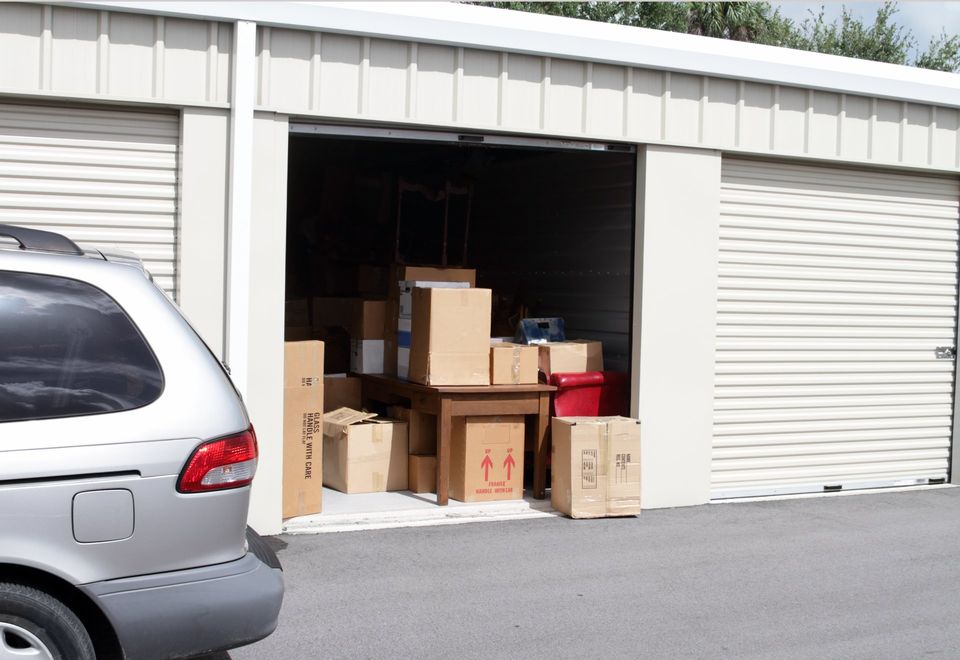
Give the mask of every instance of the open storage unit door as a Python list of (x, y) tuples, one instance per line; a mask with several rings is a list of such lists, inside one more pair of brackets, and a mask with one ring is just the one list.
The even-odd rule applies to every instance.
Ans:
[[(292, 123), (289, 149), (286, 278), (286, 341), (315, 338), (324, 341), (325, 395), (327, 412), (349, 400), (359, 407), (358, 389), (332, 373), (380, 373), (380, 368), (366, 369), (370, 359), (389, 374), (398, 357), (381, 348), (380, 357), (366, 349), (382, 338), (369, 322), (390, 325), (390, 314), (370, 301), (396, 299), (397, 273), (466, 268), (472, 274), (463, 280), (490, 292), (491, 337), (513, 338), (520, 318), (563, 317), (567, 338), (602, 342), (604, 371), (630, 371), (637, 154), (633, 147), (510, 137)], [(421, 429), (437, 428), (436, 417), (372, 406), (377, 413), (408, 422), (411, 460), (407, 469), (411, 486), (434, 473), (428, 450), (416, 450)], [(323, 514), (343, 511), (335, 506), (345, 498), (375, 510), (379, 501), (394, 509), (404, 504), (372, 497), (399, 493), (354, 494), (351, 484), (341, 483), (338, 494), (324, 488)], [(402, 352), (404, 310), (402, 301), (392, 320)], [(483, 340), (485, 371), (490, 372), (489, 344)], [(536, 352), (533, 348), (533, 381), (536, 385)], [(427, 280), (440, 279), (426, 274), (411, 279)], [(338, 317), (350, 317), (349, 323), (336, 325)], [(349, 466), (350, 456), (338, 459)], [(325, 441), (325, 452), (335, 446)]]
[(62, 233), (83, 247), (117, 248), (137, 254), (160, 287), (175, 300), (177, 296), (177, 180), (179, 133), (178, 113), (0, 103), (0, 222)]
[(717, 498), (934, 483), (948, 479), (952, 436), (957, 318), (958, 179), (954, 178), (732, 159), (723, 162), (712, 473), (712, 497)]

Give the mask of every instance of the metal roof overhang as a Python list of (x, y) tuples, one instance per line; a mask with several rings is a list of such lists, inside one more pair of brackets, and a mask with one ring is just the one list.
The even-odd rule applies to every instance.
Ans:
[(77, 0), (52, 4), (88, 8), (223, 21), (251, 21), (262, 25), (352, 34), (598, 62), (801, 87), (960, 108), (960, 75), (789, 49), (647, 29), (453, 3), (415, 2), (301, 2), (113, 1)]

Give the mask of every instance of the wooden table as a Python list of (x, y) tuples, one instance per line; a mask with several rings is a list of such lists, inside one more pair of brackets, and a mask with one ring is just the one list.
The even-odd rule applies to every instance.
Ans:
[(527, 429), (531, 431), (530, 416), (535, 416), (536, 423), (533, 429), (534, 476), (533, 493), (535, 498), (541, 499), (545, 497), (550, 401), (550, 393), (557, 389), (548, 385), (426, 386), (389, 376), (365, 374), (361, 376), (363, 405), (368, 408), (375, 401), (387, 404), (405, 404), (412, 409), (437, 416), (437, 504), (444, 505), (448, 504), (452, 418), (460, 416), (526, 415), (528, 420)]

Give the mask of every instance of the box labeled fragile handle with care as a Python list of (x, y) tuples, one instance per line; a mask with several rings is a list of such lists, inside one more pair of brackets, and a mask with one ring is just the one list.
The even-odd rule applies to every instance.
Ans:
[(589, 518), (636, 515), (640, 513), (641, 479), (640, 467), (641, 429), (639, 421), (622, 417), (568, 417), (552, 419), (551, 504), (553, 508), (574, 518)]
[(283, 462), (282, 514), (284, 518), (320, 513), (322, 509), (322, 426), (324, 391), (323, 367), (324, 345), (320, 341), (285, 342), (284, 349), (284, 386)]
[(524, 416), (485, 416), (481, 417), (454, 417), (451, 438), (450, 497), (465, 502), (519, 499), (523, 498), (523, 478)]

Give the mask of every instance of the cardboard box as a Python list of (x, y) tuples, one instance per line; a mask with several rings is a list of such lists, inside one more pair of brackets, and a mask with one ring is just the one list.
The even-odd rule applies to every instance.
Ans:
[(390, 268), (388, 279), (386, 313), (384, 334), (385, 344), (385, 368), (389, 374), (396, 374), (397, 356), (397, 323), (399, 316), (399, 282), (406, 280), (435, 281), (460, 281), (467, 282), (472, 288), (476, 284), (476, 270), (466, 268), (444, 268), (413, 266), (394, 264)]
[(398, 282), (406, 280), (437, 281), (449, 282), (454, 281), (467, 282), (471, 288), (476, 286), (476, 270), (469, 268), (450, 268), (419, 266), (413, 266), (394, 264), (392, 268), (391, 279), (391, 287), (396, 287)]
[(318, 388), (322, 396), (324, 364), (324, 343), (319, 341), (296, 341), (284, 343), (284, 388), (294, 388), (309, 387)]
[(325, 375), (323, 380), (324, 384), (323, 395), (323, 409), (325, 413), (344, 407), (358, 410), (362, 408), (361, 387), (361, 382), (359, 378), (342, 374)]
[(407, 379), (409, 375), (409, 351), (411, 344), (412, 312), (412, 298), (413, 290), (417, 288), (469, 288), (468, 282), (453, 282), (408, 280), (399, 283), (400, 296), (399, 301), (399, 315), (396, 327), (397, 358), (395, 374), (402, 379)]
[(311, 322), (310, 319), (309, 300), (305, 299), (293, 299), (285, 302), (285, 326), (292, 327), (294, 326), (299, 327), (310, 326)]
[(318, 341), (285, 343), (284, 371), (283, 471), (282, 510), (283, 518), (320, 513), (322, 509), (322, 426), (324, 389), (323, 374), (323, 343)]
[(413, 311), (409, 365), (409, 380), (428, 385), (488, 385), (490, 380), (489, 354), (490, 348), (491, 295), (490, 289), (472, 289), (416, 288), (413, 292)]
[(358, 298), (313, 298), (313, 325), (317, 327), (340, 327), (345, 329), (352, 340), (365, 339), (384, 339), (386, 300), (366, 300)]
[(460, 281), (449, 282), (441, 281), (407, 280), (399, 282), (399, 319), (412, 318), (412, 293), (415, 288), (470, 288), (469, 283)]
[(523, 453), (525, 429), (523, 416), (509, 416), (487, 417), (453, 417), (451, 444), (450, 497), (465, 502), (518, 499), (523, 498)]
[(538, 380), (538, 366), (539, 352), (537, 347), (504, 342), (493, 342), (490, 348), (490, 381), (491, 385), (510, 384), (536, 384)]
[(437, 448), (437, 416), (399, 406), (390, 406), (387, 412), (391, 418), (407, 422), (408, 426), (408, 433), (409, 453), (414, 454), (436, 454)]
[(384, 370), (384, 343), (383, 339), (375, 340), (364, 339), (360, 340), (353, 339), (351, 343), (350, 372), (365, 374), (382, 374)]
[(436, 493), (436, 456), (432, 455), (410, 454), (408, 458), (408, 490), (414, 493)]
[(551, 504), (553, 508), (574, 518), (589, 518), (636, 515), (640, 513), (641, 479), (640, 463), (641, 429), (639, 421), (622, 417), (572, 417), (552, 419)]
[(408, 485), (408, 452), (406, 423), (394, 420), (377, 419), (375, 414), (360, 412), (346, 407), (323, 415), (323, 485), (350, 494), (406, 490)]
[(552, 342), (537, 345), (539, 349), (539, 369), (544, 372), (548, 380), (552, 373), (580, 373), (603, 370), (603, 358), (602, 343), (598, 341), (582, 340), (575, 340), (563, 342)]

